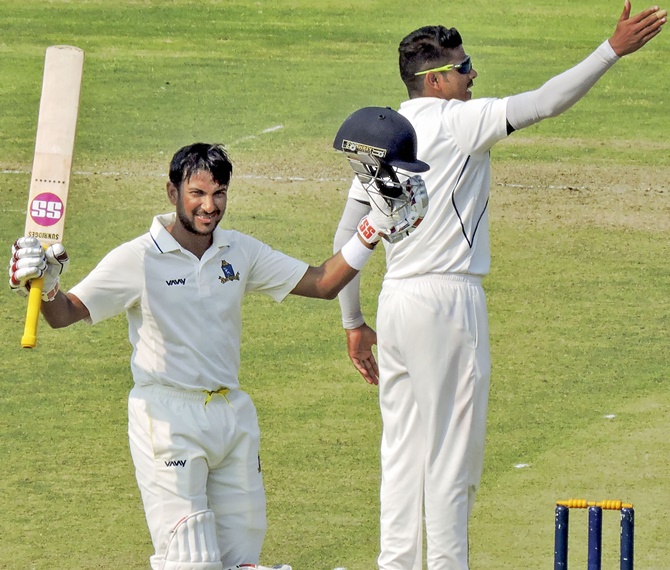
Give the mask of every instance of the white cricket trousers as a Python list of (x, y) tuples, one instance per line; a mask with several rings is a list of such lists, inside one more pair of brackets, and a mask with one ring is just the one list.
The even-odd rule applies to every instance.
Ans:
[(377, 321), (379, 367), (380, 371), (379, 394), (383, 428), (381, 447), (382, 478), (380, 495), (381, 507), (380, 526), (381, 540), (378, 564), (380, 570), (422, 570), (422, 515), (425, 514), (427, 569), (432, 570), (468, 570), (468, 521), (482, 473), (490, 372), (490, 353), (486, 301), (480, 278), (466, 275), (448, 274), (423, 276), (399, 280), (385, 280), (380, 294)]
[(155, 553), (150, 559), (153, 570), (161, 569), (170, 532), (181, 518), (197, 511), (209, 508), (215, 512), (217, 538), (224, 568), (243, 563), (258, 563), (266, 528), (266, 505), (259, 458), (260, 433), (255, 408), (248, 394), (240, 390), (232, 390), (224, 396), (213, 394), (209, 400), (206, 393), (165, 387), (134, 387), (129, 394), (129, 443)]

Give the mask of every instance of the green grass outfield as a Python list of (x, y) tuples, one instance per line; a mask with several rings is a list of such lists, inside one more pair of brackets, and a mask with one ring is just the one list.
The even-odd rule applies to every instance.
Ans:
[[(532, 88), (581, 59), (612, 33), (623, 3), (606, 0), (484, 1), (366, 1), (68, 1), (4, 0), (0, 48), (0, 184), (5, 198), (0, 213), (0, 241), (8, 257), (10, 244), (23, 230), (45, 47), (73, 43), (87, 52), (77, 142), (65, 238), (73, 262), (63, 284), (73, 286), (110, 248), (147, 230), (153, 214), (171, 209), (163, 192), (169, 158), (178, 147), (199, 140), (225, 142), (236, 167), (225, 226), (245, 231), (293, 255), (317, 264), (327, 257), (348, 187), (349, 168), (330, 146), (336, 130), (347, 115), (363, 105), (398, 105), (406, 96), (397, 74), (397, 43), (408, 31), (435, 22), (459, 28), (477, 70), (474, 96), (502, 96)], [(668, 366), (670, 195), (670, 82), (666, 62), (670, 42), (666, 30), (648, 46), (616, 64), (584, 100), (566, 114), (517, 133), (495, 148), (491, 205), (492, 271), (485, 284), (489, 300), (493, 370), (485, 471), (471, 527), (471, 569), (543, 569), (552, 565), (554, 500), (567, 498), (622, 499), (636, 504), (636, 567), (642, 570), (670, 569), (668, 475), (670, 468)], [(0, 570), (144, 569), (151, 549), (126, 441), (126, 396), (131, 386), (125, 318), (53, 332), (42, 321), (35, 351), (19, 349), (26, 303), (6, 290), (0, 308), (0, 458)], [(241, 380), (259, 409), (269, 525), (262, 561), (291, 563), (295, 570), (374, 569), (378, 542), (379, 420), (375, 390), (360, 380), (346, 356), (337, 303), (291, 298), (279, 305), (255, 295), (245, 302)], [(375, 255), (364, 274), (364, 310), (373, 324), (383, 256)], [(586, 513), (572, 513), (571, 566), (585, 566)], [(605, 513), (603, 567), (616, 567), (617, 515)]]

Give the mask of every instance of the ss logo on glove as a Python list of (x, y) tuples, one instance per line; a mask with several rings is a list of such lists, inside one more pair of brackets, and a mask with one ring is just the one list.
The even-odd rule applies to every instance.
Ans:
[(370, 225), (370, 224), (366, 216), (361, 221), (359, 225), (358, 230), (364, 238), (368, 241), (375, 235), (376, 231), (374, 227)]

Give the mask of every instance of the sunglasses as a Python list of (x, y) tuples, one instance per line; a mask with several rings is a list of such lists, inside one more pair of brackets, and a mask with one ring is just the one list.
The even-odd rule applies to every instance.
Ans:
[(470, 73), (472, 69), (472, 63), (469, 55), (464, 61), (459, 64), (448, 64), (443, 66), (422, 71), (415, 73), (415, 76), (425, 75), (431, 72), (444, 72), (452, 70), (450, 69), (455, 69), (461, 74), (466, 75)]

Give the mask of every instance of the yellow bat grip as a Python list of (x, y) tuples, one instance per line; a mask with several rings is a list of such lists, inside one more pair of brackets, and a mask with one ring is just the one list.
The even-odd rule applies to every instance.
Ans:
[(31, 280), (25, 324), (23, 336), (21, 340), (21, 344), (23, 348), (35, 348), (37, 340), (37, 328), (40, 311), (44, 278)]

